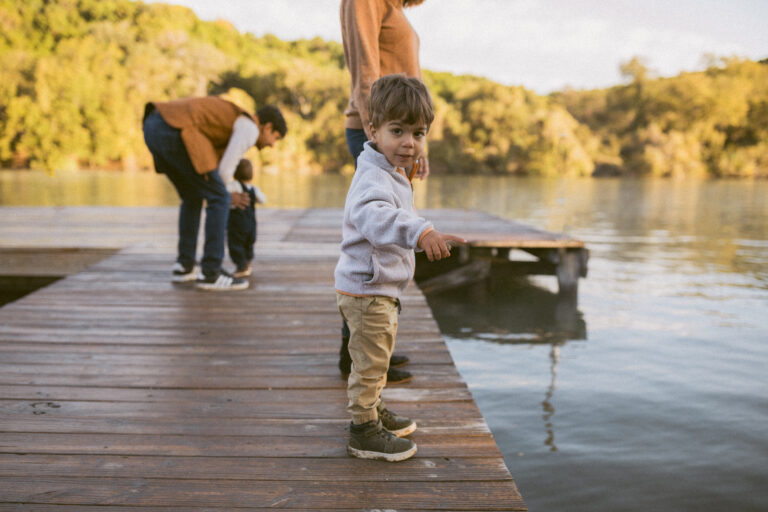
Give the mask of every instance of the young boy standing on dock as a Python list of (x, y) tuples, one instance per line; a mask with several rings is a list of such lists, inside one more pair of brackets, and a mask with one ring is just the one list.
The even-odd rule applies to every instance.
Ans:
[(414, 173), (417, 160), (423, 155), (426, 136), (435, 113), (428, 90), (420, 80), (402, 75), (387, 75), (373, 82), (369, 103), (371, 141), (366, 142), (346, 199), (340, 257), (335, 270), (335, 284), (339, 309), (350, 330), (349, 351), (353, 361), (347, 389), (351, 436), (347, 449), (349, 455), (360, 458), (385, 460), (392, 462), (408, 459), (416, 453), (417, 447), (413, 441), (402, 438), (417, 429), (415, 422), (389, 411), (380, 399), (395, 342), (400, 305), (399, 296), (411, 280), (414, 272), (414, 248), (424, 249), (430, 262), (450, 256), (449, 243), (464, 243), (464, 239), (435, 231), (431, 223), (416, 214), (413, 207), (413, 192), (410, 180)]
[(249, 198), (249, 203), (247, 207), (241, 208), (231, 204), (227, 230), (227, 240), (230, 257), (235, 264), (236, 268), (233, 274), (234, 278), (242, 278), (250, 276), (252, 272), (251, 263), (254, 257), (254, 245), (256, 241), (257, 233), (256, 204), (262, 204), (267, 201), (260, 189), (251, 183), (253, 179), (253, 168), (249, 159), (241, 159), (235, 170), (234, 180), (237, 184), (239, 193), (247, 194)]

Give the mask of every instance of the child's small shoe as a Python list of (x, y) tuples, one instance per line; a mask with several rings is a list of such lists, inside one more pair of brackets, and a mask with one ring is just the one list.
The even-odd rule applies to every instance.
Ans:
[(238, 278), (242, 278), (247, 277), (252, 275), (252, 269), (250, 265), (250, 264), (244, 267), (240, 268), (239, 268), (233, 273), (233, 277)]

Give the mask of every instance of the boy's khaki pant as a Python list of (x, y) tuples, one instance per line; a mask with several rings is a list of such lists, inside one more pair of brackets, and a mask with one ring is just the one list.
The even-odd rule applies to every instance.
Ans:
[(386, 383), (386, 376), (394, 346), (398, 324), (398, 312), (399, 300), (389, 297), (381, 296), (355, 297), (337, 293), (337, 302), (340, 312), (350, 328), (349, 351), (352, 361), (352, 365), (347, 387), (348, 403), (347, 409), (356, 425), (378, 419), (377, 407), (380, 402), (380, 394)]

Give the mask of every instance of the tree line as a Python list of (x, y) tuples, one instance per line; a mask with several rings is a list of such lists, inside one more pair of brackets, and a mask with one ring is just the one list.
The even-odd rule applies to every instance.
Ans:
[[(282, 108), (289, 124), (289, 137), (274, 150), (248, 153), (260, 165), (307, 172), (340, 172), (351, 167), (344, 137), (343, 114), (348, 98), (348, 77), (340, 44), (319, 39), (284, 41), (270, 35), (259, 37), (237, 31), (230, 23), (201, 21), (190, 8), (121, 0), (0, 0), (0, 162), (0, 167), (57, 169), (64, 168), (150, 168), (151, 158), (143, 143), (141, 123), (144, 103), (207, 94), (219, 94), (249, 109), (272, 102)], [(429, 135), (430, 164), (437, 173), (560, 175), (624, 174), (768, 177), (768, 66), (765, 61), (713, 58), (706, 71), (656, 79), (640, 58), (621, 65), (628, 82), (611, 88), (588, 91), (567, 90), (546, 96), (474, 76), (425, 71), (425, 80), (435, 100), (436, 118)]]

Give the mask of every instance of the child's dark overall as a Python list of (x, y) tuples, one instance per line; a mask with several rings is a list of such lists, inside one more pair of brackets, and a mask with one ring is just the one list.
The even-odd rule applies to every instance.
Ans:
[(254, 189), (238, 181), (244, 192), (248, 192), (250, 199), (250, 206), (245, 209), (234, 208), (230, 209), (229, 216), (227, 234), (229, 253), (238, 270), (241, 270), (247, 267), (254, 256), (254, 245), (256, 241), (257, 231), (257, 225), (255, 208), (256, 202), (256, 195)]

